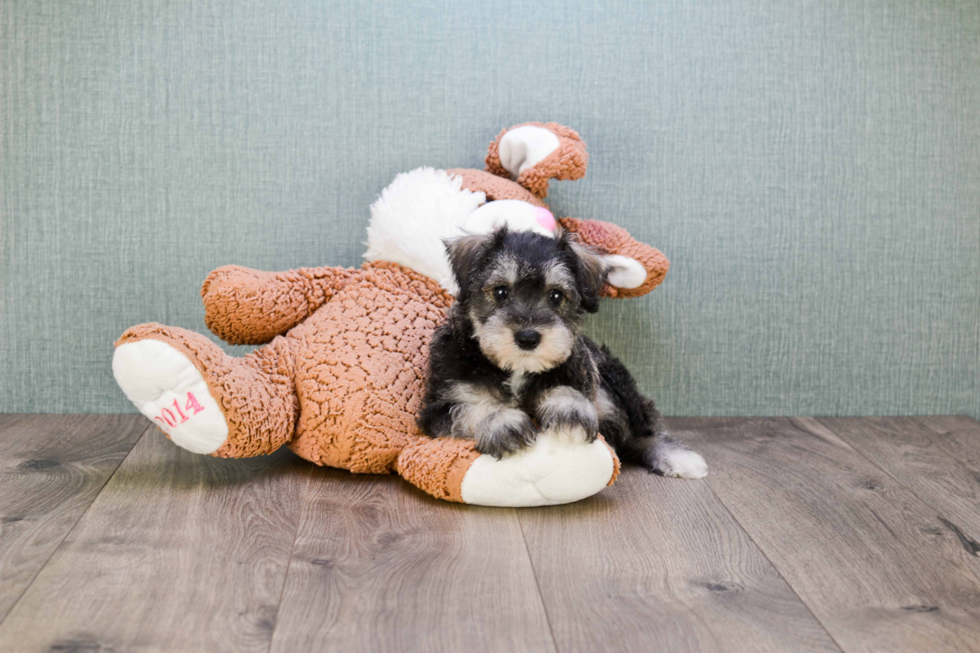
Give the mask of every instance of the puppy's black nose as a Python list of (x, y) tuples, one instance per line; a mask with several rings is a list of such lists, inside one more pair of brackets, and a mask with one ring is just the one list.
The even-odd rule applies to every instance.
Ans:
[(532, 330), (522, 330), (514, 334), (514, 338), (517, 345), (524, 350), (532, 350), (537, 347), (541, 340), (541, 335), (539, 332)]

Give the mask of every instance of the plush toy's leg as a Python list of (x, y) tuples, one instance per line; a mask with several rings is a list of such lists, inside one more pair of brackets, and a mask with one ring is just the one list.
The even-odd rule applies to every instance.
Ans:
[(592, 495), (613, 483), (619, 472), (619, 459), (601, 437), (594, 443), (570, 443), (543, 432), (531, 448), (501, 459), (479, 454), (471, 441), (446, 438), (422, 438), (405, 448), (398, 458), (397, 470), (405, 479), (431, 495), (441, 499), (478, 505), (508, 507), (521, 507), (562, 504), (577, 501)]
[(457, 168), (445, 170), (448, 174), (462, 178), (462, 188), (475, 192), (483, 192), (488, 202), (499, 200), (517, 200), (526, 202), (535, 206), (547, 208), (546, 204), (537, 196), (522, 186), (513, 182), (509, 179), (481, 170)]
[(602, 253), (602, 257), (609, 267), (608, 283), (603, 291), (603, 296), (624, 298), (641, 296), (650, 292), (662, 282), (669, 269), (669, 261), (658, 249), (635, 240), (625, 229), (608, 222), (567, 217), (558, 220), (559, 224), (565, 229), (577, 234), (580, 241)]
[(549, 179), (569, 180), (581, 178), (586, 172), (588, 160), (585, 144), (574, 130), (555, 123), (526, 123), (502, 131), (489, 147), (486, 159), (487, 171), (496, 175), (513, 178), (516, 182), (541, 199), (547, 196)]
[(270, 453), (293, 438), (299, 405), (293, 382), (293, 360), (286, 338), (277, 337), (268, 345), (242, 358), (232, 358), (204, 336), (187, 330), (155, 324), (144, 324), (129, 328), (117, 342), (113, 362), (113, 372), (119, 386), (141, 412), (159, 426), (175, 443), (189, 451), (223, 457), (246, 457)]
[(417, 487), (437, 498), (455, 502), (462, 502), (461, 485), (463, 479), (475, 460), (482, 455), (474, 449), (474, 441), (448, 438), (430, 438), (421, 435), (416, 442), (405, 447), (399, 455), (396, 465), (396, 471), (404, 478)]

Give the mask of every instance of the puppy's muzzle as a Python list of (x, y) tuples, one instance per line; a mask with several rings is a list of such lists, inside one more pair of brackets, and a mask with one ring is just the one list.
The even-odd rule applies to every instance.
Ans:
[(536, 348), (541, 343), (541, 334), (534, 330), (522, 330), (514, 334), (514, 339), (519, 348), (526, 351), (530, 351)]

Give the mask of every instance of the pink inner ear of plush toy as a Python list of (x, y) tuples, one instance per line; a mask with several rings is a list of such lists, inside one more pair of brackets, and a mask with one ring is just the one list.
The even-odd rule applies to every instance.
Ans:
[(533, 210), (535, 211), (535, 219), (542, 227), (552, 232), (556, 227), (556, 222), (552, 213), (547, 209), (541, 207), (537, 207)]

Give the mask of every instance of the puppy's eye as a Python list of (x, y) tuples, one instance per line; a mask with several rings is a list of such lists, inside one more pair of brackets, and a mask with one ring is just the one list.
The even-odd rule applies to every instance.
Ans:
[(506, 300), (509, 294), (509, 290), (507, 286), (500, 285), (494, 288), (493, 293), (494, 298), (498, 301)]
[(561, 304), (564, 299), (564, 294), (561, 290), (554, 289), (549, 292), (548, 298), (551, 304), (557, 306)]

